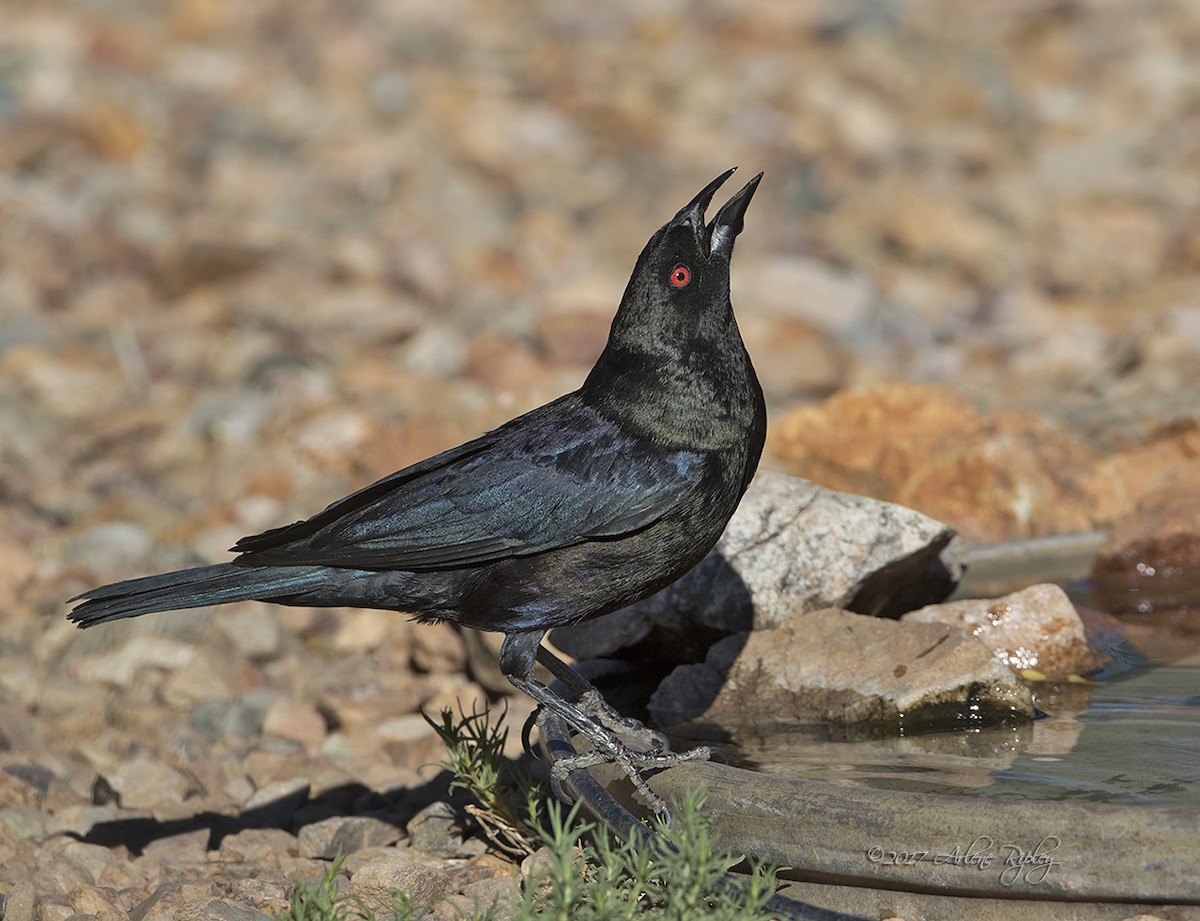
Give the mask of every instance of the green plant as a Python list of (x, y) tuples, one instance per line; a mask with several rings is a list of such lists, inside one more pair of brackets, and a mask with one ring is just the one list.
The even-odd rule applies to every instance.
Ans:
[(424, 718), (438, 734), (446, 747), (447, 757), (439, 764), (453, 775), (449, 790), (463, 790), (477, 801), (466, 806), (466, 811), (477, 821), (487, 837), (497, 849), (515, 859), (520, 859), (534, 852), (543, 793), (526, 773), (507, 761), (503, 754), (509, 733), (502, 723), (508, 710), (506, 706), (498, 721), (493, 721), (489, 710), (465, 712), (460, 709), (458, 717), (448, 708), (442, 710), (440, 723), (423, 713)]
[(775, 870), (757, 864), (750, 875), (736, 879), (725, 874), (743, 858), (725, 856), (716, 850), (700, 795), (686, 797), (672, 825), (658, 823), (659, 838), (650, 842), (618, 841), (594, 824), (577, 822), (577, 808), (564, 814), (556, 802), (548, 805), (546, 826), (540, 838), (547, 850), (547, 878), (541, 885), (527, 884), (519, 920), (550, 919), (557, 921), (617, 921), (640, 918), (668, 921), (751, 921), (769, 918), (764, 909), (775, 888)]
[(273, 916), (276, 921), (348, 921), (355, 917), (361, 917), (361, 913), (352, 913), (352, 907), (339, 896), (337, 880), (341, 872), (345, 857), (339, 853), (325, 870), (320, 880), (310, 883), (297, 878), (290, 893), (288, 909), (279, 911)]

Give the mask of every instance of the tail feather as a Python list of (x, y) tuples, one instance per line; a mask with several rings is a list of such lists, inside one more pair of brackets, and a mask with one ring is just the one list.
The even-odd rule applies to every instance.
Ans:
[(154, 612), (184, 609), (254, 599), (266, 599), (286, 597), (319, 584), (323, 579), (322, 567), (248, 567), (231, 564), (217, 564), (124, 581), (93, 589), (71, 599), (72, 603), (86, 598), (68, 614), (68, 619), (85, 628), (97, 624)]

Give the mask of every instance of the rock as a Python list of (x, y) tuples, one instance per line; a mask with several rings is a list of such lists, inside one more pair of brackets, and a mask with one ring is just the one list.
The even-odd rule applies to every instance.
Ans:
[(128, 914), (114, 893), (110, 890), (87, 884), (73, 888), (66, 896), (76, 913), (95, 916), (98, 921), (102, 918), (107, 919), (125, 918)]
[(285, 826), (289, 823), (292, 816), (307, 800), (311, 787), (310, 781), (303, 778), (289, 778), (268, 783), (258, 789), (241, 807), (241, 817), (245, 820), (252, 821), (259, 826)]
[(108, 573), (125, 571), (144, 565), (153, 546), (153, 541), (145, 529), (135, 523), (124, 521), (116, 521), (95, 526), (76, 537), (65, 549), (65, 560), (72, 564), (83, 564), (98, 572)]
[(368, 816), (352, 816), (348, 817), (334, 817), (303, 826), (298, 833), (299, 856), (304, 857), (331, 860), (340, 853), (349, 854), (367, 848), (391, 845), (400, 837), (400, 830), (392, 823)]
[(280, 656), (284, 642), (284, 635), (276, 616), (262, 605), (240, 605), (219, 609), (215, 621), (217, 627), (229, 641), (238, 654), (254, 662), (272, 661)]
[(6, 827), (13, 838), (20, 839), (37, 837), (47, 833), (49, 817), (33, 806), (19, 804), (0, 809), (0, 824)]
[(187, 777), (167, 765), (144, 756), (139, 756), (121, 765), (113, 776), (108, 778), (110, 786), (119, 794), (121, 806), (127, 809), (152, 809), (163, 804), (181, 802), (193, 784)]
[(36, 921), (37, 893), (32, 882), (26, 879), (15, 883), (6, 895), (3, 905), (3, 916), (6, 921)]
[(493, 917), (500, 921), (518, 916), (516, 908), (521, 903), (522, 893), (519, 881), (512, 877), (498, 877), (475, 881), (465, 886), (461, 894), (450, 896), (435, 906), (430, 915), (426, 916), (426, 921), (457, 921), (461, 918)]
[(276, 698), (275, 691), (256, 691), (233, 700), (208, 700), (199, 702), (190, 712), (188, 720), (191, 727), (209, 741), (250, 738), (262, 732), (265, 718)]
[(445, 746), (440, 737), (421, 714), (409, 714), (385, 720), (378, 725), (375, 735), (393, 762), (415, 769), (424, 765), (437, 762), (445, 756)]
[(196, 655), (196, 649), (192, 645), (160, 636), (136, 635), (115, 650), (79, 660), (79, 676), (85, 680), (106, 682), (121, 687), (129, 686), (140, 669), (153, 667), (172, 672), (187, 665)]
[(43, 846), (43, 854), (53, 851), (63, 860), (67, 861), (87, 874), (93, 883), (98, 883), (102, 874), (117, 858), (111, 849), (98, 845), (90, 844), (67, 837), (47, 839)]
[(155, 839), (149, 842), (144, 848), (141, 859), (152, 865), (156, 863), (171, 862), (181, 863), (200, 862), (205, 861), (211, 833), (206, 827)]
[(903, 616), (902, 622), (943, 623), (961, 627), (989, 647), (997, 659), (1019, 675), (1036, 680), (1086, 675), (1102, 666), (1107, 658), (1090, 646), (1084, 624), (1077, 610), (1061, 587), (1053, 584), (1038, 584), (998, 599), (968, 599), (928, 606)]
[(289, 697), (278, 697), (265, 714), (261, 731), (266, 735), (292, 740), (302, 743), (309, 754), (314, 755), (319, 752), (327, 734), (327, 726), (324, 718), (312, 704)]
[(1142, 612), (1165, 609), (1186, 609), (1200, 605), (1200, 497), (1196, 493), (1166, 489), (1146, 497), (1133, 513), (1114, 524), (1094, 562), (1091, 576), (1096, 606), (1113, 613)]
[(447, 801), (437, 801), (423, 808), (408, 821), (406, 829), (412, 849), (435, 856), (452, 857), (459, 853), (463, 844), (463, 836), (461, 824), (456, 810)]
[(421, 625), (412, 631), (412, 663), (419, 670), (432, 673), (461, 671), (466, 661), (466, 649), (461, 635), (448, 623)]
[(1096, 525), (1093, 504), (1081, 485), (1098, 456), (1033, 412), (1000, 412), (984, 417), (962, 395), (941, 387), (904, 384), (838, 393), (821, 405), (797, 408), (774, 424), (768, 436), (768, 448), (787, 464), (789, 471), (835, 488), (864, 493), (912, 507), (951, 524), (968, 540), (982, 542), (1088, 530)]
[(704, 663), (677, 667), (652, 696), (648, 709), (657, 726), (673, 726), (689, 722), (739, 728), (767, 728), (819, 723), (899, 725), (948, 706), (1032, 717), (1033, 708), (1029, 690), (980, 642), (965, 631), (945, 624), (896, 622), (835, 609), (796, 613), (774, 628), (731, 636), (713, 646)]
[(277, 915), (268, 914), (250, 905), (237, 903), (224, 899), (218, 899), (208, 902), (204, 907), (203, 917), (208, 921), (270, 921)]
[(398, 618), (395, 613), (366, 609), (346, 613), (340, 617), (331, 641), (331, 647), (338, 652), (351, 654), (372, 652), (385, 644)]
[(383, 918), (393, 913), (393, 891), (403, 893), (417, 907), (432, 905), (447, 893), (450, 879), (444, 870), (423, 863), (401, 852), (392, 855), (376, 859), (360, 867), (352, 876), (349, 894), (351, 898), (359, 900), (364, 908)]
[(669, 661), (698, 661), (712, 641), (731, 632), (772, 628), (794, 612), (836, 607), (892, 617), (947, 596), (962, 573), (955, 548), (949, 547), (954, 530), (913, 510), (858, 496), (835, 492), (796, 478), (766, 471), (757, 476), (714, 550), (691, 572), (653, 597), (603, 618), (552, 631), (554, 644), (577, 659), (604, 656), (652, 636), (653, 648)]
[(221, 840), (219, 854), (222, 860), (249, 863), (265, 868), (278, 869), (283, 867), (286, 861), (298, 854), (299, 844), (297, 838), (286, 831), (276, 828), (246, 828), (232, 835), (228, 835)]
[(221, 885), (214, 881), (203, 880), (184, 882), (162, 882), (149, 897), (130, 912), (131, 921), (173, 921), (177, 918), (205, 918), (204, 908), (222, 895)]
[(1169, 510), (1173, 498), (1182, 499), (1200, 491), (1200, 470), (1194, 460), (1200, 453), (1200, 420), (1184, 419), (1174, 423), (1155, 427), (1143, 441), (1123, 446), (1097, 461), (1082, 482), (1082, 488), (1095, 507), (1097, 520), (1110, 525), (1116, 530), (1137, 529), (1145, 513), (1156, 515), (1155, 509)]

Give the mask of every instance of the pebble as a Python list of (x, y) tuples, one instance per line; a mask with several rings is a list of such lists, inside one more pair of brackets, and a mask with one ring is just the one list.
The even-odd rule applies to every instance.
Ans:
[(445, 871), (400, 852), (377, 858), (361, 866), (353, 875), (349, 891), (351, 897), (360, 901), (364, 908), (381, 916), (389, 914), (393, 911), (393, 891), (399, 891), (408, 897), (415, 906), (431, 905), (449, 892), (449, 877)]
[(254, 737), (262, 732), (265, 719), (277, 695), (270, 691), (257, 691), (233, 700), (210, 699), (201, 701), (193, 707), (188, 717), (189, 726), (210, 741)]
[(395, 843), (400, 838), (400, 830), (392, 823), (368, 816), (334, 817), (305, 825), (300, 829), (298, 837), (299, 855), (303, 857), (331, 860), (339, 854), (350, 854), (365, 848), (381, 847)]
[(287, 697), (279, 697), (273, 702), (263, 718), (262, 731), (265, 735), (293, 740), (302, 743), (309, 754), (318, 754), (327, 735), (327, 727), (325, 719), (312, 704)]
[(461, 823), (458, 813), (450, 803), (443, 801), (437, 801), (423, 808), (411, 818), (407, 824), (406, 829), (410, 844), (415, 850), (435, 856), (448, 857), (456, 856), (461, 851), (463, 843)]

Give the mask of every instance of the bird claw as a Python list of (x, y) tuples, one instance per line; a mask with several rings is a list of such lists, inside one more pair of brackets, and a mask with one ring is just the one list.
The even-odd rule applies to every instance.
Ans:
[(597, 749), (589, 752), (562, 757), (551, 765), (550, 777), (552, 790), (559, 799), (569, 801), (564, 792), (563, 784), (572, 772), (607, 763), (615, 764), (622, 770), (656, 816), (670, 825), (671, 813), (665, 801), (651, 789), (642, 776), (643, 772), (663, 770), (685, 762), (711, 760), (728, 763), (728, 758), (722, 750), (711, 746), (702, 746), (679, 753), (661, 750), (639, 751), (627, 747), (614, 738), (604, 751)]
[(589, 716), (611, 732), (628, 737), (657, 753), (667, 751), (669, 747), (669, 739), (664, 734), (645, 726), (641, 721), (621, 714), (606, 701), (597, 689), (592, 688), (579, 697), (576, 704), (579, 710)]

